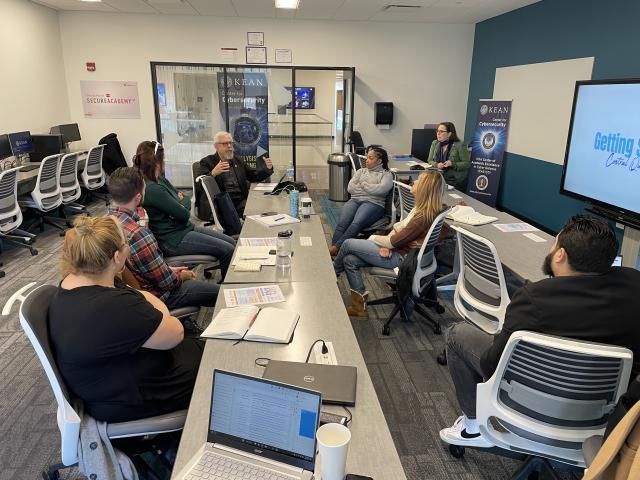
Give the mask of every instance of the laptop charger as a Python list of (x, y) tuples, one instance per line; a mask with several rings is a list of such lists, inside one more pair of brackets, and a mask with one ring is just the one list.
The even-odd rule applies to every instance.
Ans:
[(329, 423), (337, 423), (341, 425), (345, 425), (348, 417), (337, 414), (321, 411), (320, 414), (320, 426)]

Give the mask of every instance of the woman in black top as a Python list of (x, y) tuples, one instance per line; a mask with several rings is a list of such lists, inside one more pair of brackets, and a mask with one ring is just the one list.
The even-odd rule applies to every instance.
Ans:
[(188, 407), (202, 353), (202, 344), (198, 339), (184, 338), (184, 330), (179, 320), (171, 316), (166, 306), (151, 294), (120, 286), (115, 276), (123, 269), (128, 253), (128, 243), (117, 220), (112, 217), (79, 217), (67, 237), (63, 251), (63, 279), (49, 309), (49, 331), (56, 363), (72, 395), (82, 400), (88, 413), (98, 420), (113, 422), (129, 421), (170, 412)]

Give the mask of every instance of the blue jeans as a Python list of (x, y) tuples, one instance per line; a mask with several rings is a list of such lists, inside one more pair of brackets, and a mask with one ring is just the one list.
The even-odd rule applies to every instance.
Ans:
[(219, 286), (215, 283), (191, 279), (191, 280), (182, 281), (179, 287), (171, 292), (165, 303), (169, 309), (189, 306), (200, 307), (204, 306), (211, 307), (215, 305), (219, 290)]
[(351, 199), (342, 207), (340, 219), (336, 227), (332, 240), (332, 244), (339, 248), (341, 247), (345, 240), (356, 237), (363, 229), (372, 225), (384, 216), (385, 211), (383, 207), (367, 201), (362, 201)]
[(211, 229), (195, 226), (193, 231), (187, 233), (179, 245), (175, 249), (165, 245), (161, 246), (166, 256), (191, 255), (210, 255), (216, 257), (220, 263), (222, 276), (224, 279), (232, 257), (236, 243), (234, 239), (224, 234)]
[(366, 290), (360, 271), (361, 268), (372, 267), (378, 267), (392, 269), (401, 265), (403, 260), (403, 256), (393, 249), (391, 257), (381, 257), (379, 252), (381, 247), (369, 240), (357, 239), (348, 239), (343, 244), (333, 264), (337, 275), (345, 271), (351, 289), (363, 295)]

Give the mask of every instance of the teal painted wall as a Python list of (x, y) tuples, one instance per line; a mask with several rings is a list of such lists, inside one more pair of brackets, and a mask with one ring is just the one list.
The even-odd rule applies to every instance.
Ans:
[[(492, 98), (496, 68), (585, 57), (595, 57), (592, 79), (623, 78), (640, 78), (640, 0), (544, 0), (537, 3), (485, 21), (476, 25), (466, 124), (467, 140), (473, 135), (479, 98)], [(570, 216), (583, 211), (584, 203), (559, 194), (562, 166), (514, 154), (505, 154), (498, 205), (554, 231), (558, 230)]]

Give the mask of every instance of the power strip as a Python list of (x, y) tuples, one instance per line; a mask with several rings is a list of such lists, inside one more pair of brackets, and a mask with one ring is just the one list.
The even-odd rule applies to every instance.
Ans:
[(338, 364), (332, 342), (324, 342), (329, 352), (325, 354), (322, 353), (322, 342), (318, 342), (314, 347), (315, 363), (320, 364), (336, 365)]

